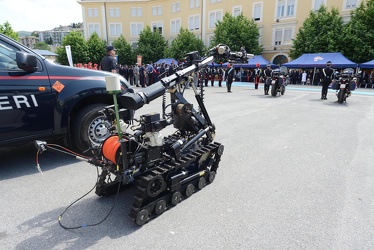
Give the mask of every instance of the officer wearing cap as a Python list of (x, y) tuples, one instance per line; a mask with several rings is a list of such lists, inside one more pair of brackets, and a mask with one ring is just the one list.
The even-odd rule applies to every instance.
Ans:
[(117, 73), (116, 68), (117, 60), (116, 62), (115, 54), (115, 50), (113, 46), (107, 46), (106, 49), (107, 53), (105, 57), (102, 59), (101, 64), (101, 69), (104, 71), (112, 72), (113, 73)]
[(331, 83), (332, 82), (333, 74), (334, 72), (332, 68), (331, 70), (331, 61), (329, 61), (326, 63), (326, 67), (322, 69), (321, 75), (322, 83), (322, 88), (321, 99), (323, 100), (327, 100), (327, 97), (328, 87)]
[(264, 88), (264, 93), (265, 95), (269, 95), (269, 90), (271, 82), (272, 73), (271, 66), (272, 65), (268, 64), (266, 70), (264, 72), (265, 81)]
[(227, 92), (231, 92), (231, 88), (233, 80), (234, 80), (235, 69), (234, 69), (232, 64), (228, 64), (228, 68), (225, 73), (225, 77), (226, 81)]

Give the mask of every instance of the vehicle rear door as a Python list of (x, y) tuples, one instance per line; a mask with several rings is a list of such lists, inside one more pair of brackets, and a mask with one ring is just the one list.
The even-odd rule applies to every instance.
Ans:
[(43, 57), (37, 57), (38, 63), (38, 69), (32, 73), (28, 73), (18, 68), (16, 60), (16, 52), (22, 50), (22, 47), (11, 41), (0, 39), (0, 144), (4, 145), (9, 143), (18, 142), (46, 136), (52, 134), (53, 128), (54, 99), (52, 96), (50, 81), (46, 70), (43, 66)]

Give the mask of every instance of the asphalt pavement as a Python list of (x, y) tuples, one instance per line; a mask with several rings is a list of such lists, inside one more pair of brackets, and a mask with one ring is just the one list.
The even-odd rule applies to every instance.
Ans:
[[(0, 245), (2, 249), (200, 249), (374, 249), (374, 132), (374, 89), (356, 89), (345, 103), (338, 105), (334, 90), (329, 90), (328, 100), (320, 100), (320, 86), (288, 85), (284, 96), (264, 96), (262, 86), (256, 91), (252, 83), (241, 83), (233, 82), (232, 93), (227, 93), (225, 87), (209, 87), (205, 89), (205, 103), (212, 121), (216, 127), (216, 140), (226, 147), (214, 182), (158, 217), (141, 227), (135, 225), (129, 215), (135, 189), (130, 186), (117, 197), (98, 197), (92, 192), (72, 206), (61, 220), (67, 226), (77, 226), (99, 222), (108, 214), (115, 201), (115, 206), (107, 219), (99, 225), (75, 230), (65, 230), (58, 224), (58, 216), (73, 202), (85, 194), (95, 185), (97, 173), (94, 166), (63, 154), (47, 151), (38, 156), (43, 175), (36, 168), (36, 150), (31, 146), (1, 152), (0, 175)], [(161, 97), (138, 111), (137, 115), (155, 111), (161, 113)], [(195, 103), (191, 88), (185, 92), (186, 99)], [(171, 127), (162, 132), (167, 136)]]

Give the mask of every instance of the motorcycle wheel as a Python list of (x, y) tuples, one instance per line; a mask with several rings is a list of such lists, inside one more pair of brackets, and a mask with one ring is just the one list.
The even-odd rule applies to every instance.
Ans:
[(277, 92), (277, 87), (276, 89), (275, 85), (272, 85), (271, 90), (271, 94), (274, 98), (276, 96)]
[(281, 91), (281, 95), (284, 95), (285, 91), (285, 86), (283, 86)]
[(343, 103), (344, 99), (345, 91), (343, 90), (339, 90), (338, 95), (338, 103)]

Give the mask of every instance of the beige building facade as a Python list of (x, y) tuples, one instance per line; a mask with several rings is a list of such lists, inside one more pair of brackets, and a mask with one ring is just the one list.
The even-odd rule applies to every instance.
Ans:
[(215, 46), (210, 42), (214, 35), (215, 23), (223, 18), (226, 12), (236, 16), (241, 13), (245, 16), (255, 21), (259, 29), (260, 37), (259, 43), (264, 47), (263, 56), (272, 63), (278, 64), (290, 61), (289, 53), (292, 42), (303, 22), (309, 15), (310, 11), (316, 11), (323, 3), (330, 11), (332, 7), (337, 8), (345, 21), (349, 20), (350, 12), (366, 0), (80, 0), (83, 18), (84, 33), (86, 40), (95, 32), (109, 44), (122, 34), (131, 45), (136, 46), (141, 31), (148, 26), (152, 29), (159, 29), (163, 36), (170, 42), (177, 36), (180, 28), (186, 28), (202, 39), (206, 46)]

